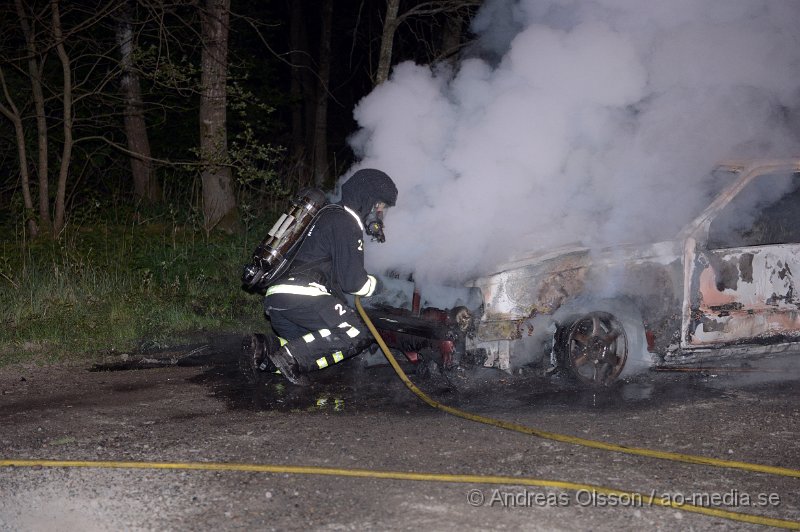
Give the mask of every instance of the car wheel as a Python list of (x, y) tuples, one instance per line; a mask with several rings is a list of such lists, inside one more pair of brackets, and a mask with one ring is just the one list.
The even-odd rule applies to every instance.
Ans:
[(629, 340), (622, 320), (610, 312), (602, 311), (593, 311), (578, 316), (565, 331), (563, 350), (566, 364), (574, 376), (582, 383), (594, 387), (609, 387), (623, 371), (629, 354)]

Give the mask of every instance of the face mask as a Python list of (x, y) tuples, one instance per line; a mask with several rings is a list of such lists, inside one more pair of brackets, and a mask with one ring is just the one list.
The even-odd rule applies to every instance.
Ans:
[(365, 230), (367, 234), (371, 236), (373, 241), (377, 241), (381, 243), (385, 242), (384, 226), (383, 219), (383, 211), (384, 209), (381, 205), (381, 208), (374, 208), (367, 217)]

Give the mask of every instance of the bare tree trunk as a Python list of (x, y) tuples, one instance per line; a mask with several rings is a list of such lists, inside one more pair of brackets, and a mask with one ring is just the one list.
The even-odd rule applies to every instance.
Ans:
[(436, 55), (440, 58), (446, 58), (457, 52), (460, 47), (461, 33), (464, 18), (481, 4), (481, 0), (430, 0), (418, 2), (399, 14), (400, 0), (386, 0), (386, 11), (382, 35), (378, 67), (375, 78), (376, 86), (387, 80), (389, 75), (392, 60), (394, 36), (400, 24), (410, 19), (427, 17), (431, 18), (445, 16), (447, 20), (441, 45)]
[(462, 37), (464, 22), (464, 17), (457, 12), (452, 15), (447, 17), (442, 33), (440, 51), (439, 49), (438, 59), (448, 61), (452, 66), (457, 59), (459, 50), (461, 49)]
[[(301, 79), (304, 107), (304, 141), (305, 157), (304, 162), (306, 173), (303, 177), (309, 183), (313, 181), (312, 172), (313, 172), (314, 144), (316, 121), (316, 110), (317, 93), (319, 89), (319, 85), (310, 56), (306, 56), (307, 63), (303, 70), (300, 79)], [(306, 50), (310, 49), (306, 40)]]
[(331, 35), (333, 0), (323, 0), (322, 9), (322, 26), (320, 38), (319, 71), (319, 84), (316, 103), (314, 145), (314, 180), (317, 187), (322, 186), (328, 174), (327, 118), (327, 113), (331, 56)]
[(57, 236), (65, 226), (65, 204), (66, 184), (69, 172), (73, 144), (72, 127), (72, 81), (70, 60), (64, 47), (59, 8), (59, 0), (51, 0), (52, 31), (56, 46), (56, 51), (62, 66), (63, 84), (63, 93), (62, 97), (63, 109), (63, 130), (64, 136), (55, 203), (54, 232)]
[(117, 36), (121, 57), (121, 68), (122, 72), (121, 87), (125, 102), (124, 121), (128, 147), (129, 151), (140, 156), (131, 156), (130, 161), (134, 187), (134, 195), (137, 201), (144, 201), (148, 203), (158, 203), (161, 199), (161, 189), (154, 175), (148, 133), (144, 116), (139, 77), (133, 68), (133, 61), (134, 41), (132, 27), (132, 8), (130, 0), (126, 0), (121, 14), (122, 18), (117, 29)]
[(392, 56), (394, 37), (396, 31), (399, 23), (398, 18), (398, 12), (400, 0), (387, 0), (387, 6), (382, 34), (379, 61), (375, 82), (376, 86), (382, 83), (388, 79)]
[(229, 26), (230, 0), (206, 0), (205, 9), (202, 14), (202, 60), (200, 115), (200, 140), (201, 158), (204, 165), (201, 175), (203, 191), (203, 208), (205, 229), (209, 232), (215, 228), (219, 228), (227, 232), (232, 232), (238, 228), (238, 214), (230, 167), (226, 165), (227, 156), (226, 106), (227, 54)]
[(307, 140), (308, 136), (307, 119), (310, 97), (308, 85), (309, 69), (308, 45), (304, 27), (305, 21), (303, 15), (302, 2), (296, 1), (290, 1), (291, 6), (290, 19), (290, 49), (291, 74), (290, 97), (292, 104), (292, 159), (296, 167), (298, 189), (306, 186), (310, 180), (309, 172)]
[(49, 196), (48, 137), (43, 94), (41, 80), (41, 74), (37, 60), (37, 51), (33, 32), (21, 0), (15, 0), (15, 5), (25, 39), (28, 56), (28, 71), (31, 82), (31, 87), (34, 104), (37, 126), (38, 164), (37, 168), (39, 188), (39, 215), (40, 223), (44, 228), (49, 230), (52, 226), (49, 207)]
[(38, 233), (38, 226), (34, 217), (34, 210), (29, 181), (28, 165), (24, 131), (21, 117), (19, 111), (12, 98), (9, 92), (2, 69), (0, 67), (0, 82), (8, 107), (0, 103), (0, 112), (10, 120), (14, 125), (20, 171), (21, 186), (25, 210), (25, 220), (31, 237), (35, 237)]

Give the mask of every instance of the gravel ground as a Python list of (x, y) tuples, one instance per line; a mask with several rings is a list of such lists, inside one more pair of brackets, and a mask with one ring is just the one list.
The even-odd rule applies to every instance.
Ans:
[[(9, 366), (0, 370), (0, 459), (105, 460), (296, 465), (450, 474), (500, 475), (579, 482), (647, 493), (659, 498), (698, 495), (724, 498), (717, 508), (800, 521), (800, 479), (657, 460), (554, 442), (466, 421), (435, 411), (417, 399), (385, 368), (365, 370), (355, 362), (321, 374), (310, 389), (285, 385), (279, 376), (268, 376), (256, 383), (246, 382), (232, 362), (238, 338), (212, 341), (202, 364), (100, 372), (81, 365)], [(461, 484), (259, 472), (27, 467), (1, 467), (0, 472), (0, 530), (377, 530), (604, 530), (621, 529), (742, 530), (762, 527), (625, 500), (612, 501), (583, 492), (514, 485)], [(798, 432), (800, 425), (800, 375), (784, 359), (768, 360), (756, 371), (731, 373), (647, 374), (602, 393), (489, 371), (445, 380), (436, 376), (420, 384), (438, 400), (471, 411), (554, 432), (634, 446), (800, 469)], [(117, 360), (103, 369), (142, 367)]]

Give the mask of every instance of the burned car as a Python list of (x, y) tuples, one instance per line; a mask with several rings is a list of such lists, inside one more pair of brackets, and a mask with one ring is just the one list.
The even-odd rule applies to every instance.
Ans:
[[(380, 276), (384, 289), (378, 294), (363, 301), (366, 311), (388, 346), (404, 355), (408, 362), (415, 365), (417, 373), (427, 373), (432, 367), (447, 368), (477, 362), (467, 357), (473, 353), (467, 349), (468, 338), (475, 330), (475, 323), (483, 303), (480, 291), (477, 287), (425, 286), (424, 293), (410, 275), (406, 280), (395, 274)], [(384, 363), (382, 355), (374, 351), (366, 360), (367, 365)]]
[[(442, 342), (448, 342), (446, 362), (475, 359), (484, 366), (510, 371), (523, 367), (535, 367), (547, 372), (561, 367), (589, 386), (607, 386), (622, 376), (645, 367), (688, 365), (713, 358), (785, 350), (800, 339), (800, 301), (793, 276), (800, 271), (800, 159), (722, 163), (716, 172), (728, 182), (706, 208), (671, 240), (643, 245), (625, 245), (596, 250), (578, 246), (537, 252), (500, 266), (497, 271), (470, 282), (459, 306), (440, 312), (437, 326), (421, 310), (399, 309), (393, 318), (379, 301), (370, 312), (395, 348), (407, 353), (426, 349), (442, 354)], [(468, 290), (480, 290), (480, 304), (475, 303), (476, 294)]]

